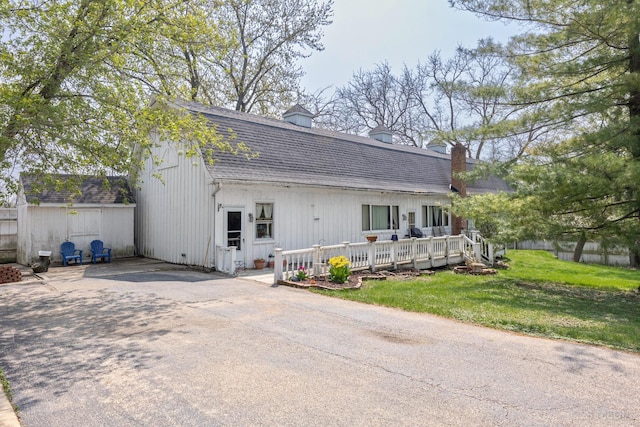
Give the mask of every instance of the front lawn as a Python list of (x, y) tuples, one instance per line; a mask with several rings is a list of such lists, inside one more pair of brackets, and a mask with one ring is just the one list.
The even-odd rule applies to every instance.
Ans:
[(399, 308), (409, 311), (430, 313), (463, 321), (532, 335), (565, 339), (640, 352), (640, 294), (637, 289), (640, 284), (640, 272), (621, 268), (579, 264), (557, 260), (553, 255), (543, 251), (508, 251), (509, 270), (499, 270), (495, 276), (476, 276), (455, 274), (449, 270), (440, 270), (436, 274), (405, 281), (365, 281), (360, 290), (318, 291), (326, 295), (373, 304)]

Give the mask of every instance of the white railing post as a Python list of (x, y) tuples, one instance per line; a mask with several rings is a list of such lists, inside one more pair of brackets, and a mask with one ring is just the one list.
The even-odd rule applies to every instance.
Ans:
[(369, 267), (371, 272), (375, 274), (376, 268), (376, 261), (375, 246), (375, 242), (369, 242), (369, 249), (368, 253), (369, 261)]
[(429, 267), (433, 267), (434, 259), (434, 253), (433, 236), (429, 236), (426, 245), (427, 249), (427, 253), (429, 261)]
[(393, 266), (394, 270), (397, 270), (397, 263), (398, 241), (396, 240), (392, 240), (391, 251), (391, 259)]
[(446, 265), (449, 265), (449, 256), (450, 240), (451, 236), (447, 235), (445, 238), (445, 253)]
[(489, 243), (487, 244), (488, 248), (488, 261), (490, 265), (488, 266), (493, 266), (495, 260), (494, 255), (494, 248), (493, 244)]
[(480, 261), (482, 258), (482, 251), (481, 244), (475, 240), (473, 240), (473, 244), (472, 242), (473, 248), (474, 256), (477, 261)]
[(313, 273), (312, 271), (313, 276), (318, 277), (322, 274), (321, 268), (322, 270), (321, 261), (321, 245), (317, 244), (312, 246), (313, 248)]
[(283, 249), (281, 248), (274, 248), (275, 255), (274, 268), (274, 284), (276, 284), (283, 279), (283, 253), (282, 255)]
[(238, 249), (234, 246), (230, 247), (230, 265), (229, 270), (231, 275), (235, 275), (236, 273), (236, 266), (237, 254), (236, 249)]
[(350, 246), (350, 242), (346, 241), (344, 241), (341, 243), (344, 247), (344, 251), (343, 255), (350, 261), (351, 259)]
[(415, 237), (411, 237), (411, 245), (412, 249), (413, 265), (414, 269), (418, 270), (418, 249), (417, 238)]

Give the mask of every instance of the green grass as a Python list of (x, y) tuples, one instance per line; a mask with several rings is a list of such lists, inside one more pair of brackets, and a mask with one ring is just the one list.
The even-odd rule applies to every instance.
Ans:
[(13, 393), (11, 389), (10, 385), (1, 367), (0, 368), (0, 381), (3, 390), (10, 402), (13, 398)]
[(0, 382), (2, 389), (10, 403), (13, 409), (17, 416), (19, 416), (19, 406), (13, 403), (13, 399), (14, 395), (9, 382), (2, 368), (0, 366)]
[(564, 339), (640, 352), (640, 295), (638, 291), (640, 272), (629, 269), (572, 263), (558, 260), (549, 253), (541, 251), (510, 251), (508, 255), (511, 268), (492, 276), (476, 276), (456, 274), (448, 270), (440, 270), (433, 276), (422, 276), (414, 280), (400, 281), (365, 281), (360, 290), (330, 291), (317, 291), (327, 295), (373, 304), (399, 308), (409, 311), (430, 313), (471, 323), (538, 336)]

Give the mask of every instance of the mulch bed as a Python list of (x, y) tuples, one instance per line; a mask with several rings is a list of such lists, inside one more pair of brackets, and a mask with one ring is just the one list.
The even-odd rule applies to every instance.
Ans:
[(341, 284), (330, 282), (327, 277), (314, 278), (301, 281), (281, 280), (277, 284), (305, 289), (312, 288), (332, 290), (353, 289), (359, 289), (362, 285), (363, 280), (387, 280), (387, 278), (395, 280), (404, 280), (414, 278), (425, 274), (429, 275), (435, 273), (432, 271), (403, 270), (398, 272), (384, 271), (380, 271), (375, 273), (365, 272), (355, 272), (350, 275), (347, 282)]

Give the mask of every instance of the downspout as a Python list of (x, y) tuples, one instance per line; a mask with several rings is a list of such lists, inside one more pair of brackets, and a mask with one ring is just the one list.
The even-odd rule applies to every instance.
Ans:
[(217, 252), (216, 241), (216, 235), (215, 237), (216, 229), (217, 205), (217, 201), (216, 194), (220, 191), (222, 187), (222, 183), (214, 183), (214, 189), (212, 193), (213, 203), (213, 215), (211, 215), (212, 221), (212, 229), (209, 236), (213, 236), (213, 248), (212, 246), (213, 254), (213, 259), (214, 261), (211, 267), (217, 270), (216, 259)]

